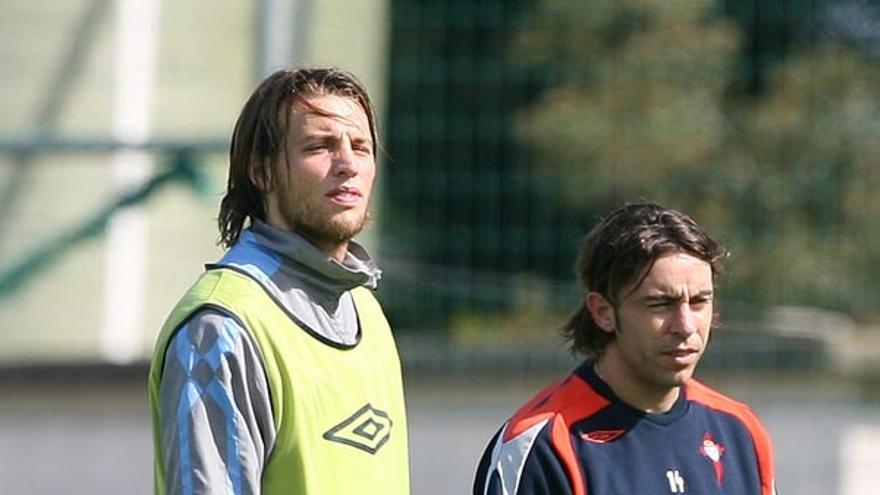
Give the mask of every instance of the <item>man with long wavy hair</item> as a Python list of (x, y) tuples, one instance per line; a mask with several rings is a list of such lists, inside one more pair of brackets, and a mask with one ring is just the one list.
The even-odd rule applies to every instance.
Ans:
[(352, 74), (332, 67), (277, 71), (261, 83), (241, 110), (232, 138), (228, 187), (219, 212), (220, 241), (229, 251), (206, 270), (173, 310), (159, 335), (150, 373), (150, 400), (154, 430), (156, 494), (409, 494), (407, 432), (399, 358), (389, 326), (372, 292), (382, 274), (364, 248), (351, 239), (364, 228), (376, 173), (377, 128), (371, 102), (362, 84)]

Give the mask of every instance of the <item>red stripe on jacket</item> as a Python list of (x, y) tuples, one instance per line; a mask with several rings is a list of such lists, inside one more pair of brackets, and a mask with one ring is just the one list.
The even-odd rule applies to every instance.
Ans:
[(552, 422), (550, 436), (552, 444), (570, 478), (573, 495), (586, 495), (586, 484), (580, 469), (580, 465), (571, 441), (570, 428), (574, 422), (592, 415), (609, 404), (608, 400), (596, 392), (577, 375), (572, 374), (560, 381), (550, 385), (540, 392), (514, 414), (505, 433), (503, 441), (509, 441), (541, 421), (550, 418)]

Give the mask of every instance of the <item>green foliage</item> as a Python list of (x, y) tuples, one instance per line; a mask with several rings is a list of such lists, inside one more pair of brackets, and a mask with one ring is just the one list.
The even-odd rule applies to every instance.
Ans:
[(565, 322), (574, 305), (558, 306), (552, 299), (553, 288), (547, 282), (545, 278), (522, 275), (515, 278), (511, 308), (508, 312), (497, 313), (480, 310), (465, 310), (454, 314), (450, 322), (451, 337), (454, 342), (471, 346), (525, 345), (530, 346), (542, 346), (558, 344), (563, 341), (559, 331)]
[(729, 20), (714, 14), (712, 2), (641, 0), (588, 2), (548, 0), (540, 3), (532, 20), (525, 24), (514, 45), (516, 54), (548, 83), (542, 97), (519, 115), (517, 131), (531, 149), (534, 165), (544, 171), (543, 180), (559, 185), (559, 206), (587, 214), (641, 198), (659, 201), (690, 213), (725, 242), (733, 253), (725, 287), (731, 297), (766, 303), (802, 303), (843, 310), (867, 320), (880, 319), (880, 194), (875, 193), (880, 185), (879, 102), (880, 77), (874, 60), (832, 41), (806, 46), (768, 73), (766, 90), (758, 97), (734, 92), (743, 37)]
[[(518, 128), (523, 138), (534, 148), (538, 164), (551, 176), (572, 178), (563, 184), (564, 203), (580, 209), (598, 201), (611, 202), (651, 192), (655, 183), (672, 174), (689, 173), (709, 162), (724, 139), (723, 95), (739, 41), (732, 24), (708, 18), (708, 5), (702, 2), (556, 2), (546, 2), (519, 39), (526, 60), (539, 64), (539, 56), (547, 56), (542, 65), (553, 63), (549, 71), (559, 75), (541, 99), (519, 116)], [(560, 22), (555, 27), (545, 22)], [(563, 13), (563, 4), (571, 15)]]
[[(794, 57), (774, 70), (767, 93), (740, 115), (735, 151), (740, 163), (752, 162), (740, 169), (738, 181), (744, 184), (749, 201), (737, 204), (738, 195), (729, 195), (729, 209), (740, 211), (730, 220), (743, 219), (742, 212), (758, 220), (742, 240), (750, 267), (742, 280), (749, 285), (776, 286), (774, 291), (765, 290), (765, 296), (773, 302), (793, 300), (844, 310), (863, 318), (877, 319), (878, 271), (870, 268), (880, 262), (877, 215), (880, 207), (876, 194), (880, 159), (874, 137), (879, 131), (877, 89), (880, 77), (873, 63), (851, 50), (832, 43)], [(729, 232), (741, 227), (735, 224), (725, 225)]]

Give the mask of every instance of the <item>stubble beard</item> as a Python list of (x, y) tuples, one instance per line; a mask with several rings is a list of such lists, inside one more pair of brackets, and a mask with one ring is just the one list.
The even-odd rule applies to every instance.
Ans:
[[(654, 362), (657, 358), (653, 353), (649, 354), (623, 352), (620, 356), (635, 379), (648, 389), (653, 389), (658, 391), (681, 386), (693, 375), (699, 360), (692, 366), (677, 371), (668, 369)], [(615, 339), (621, 338), (621, 333), (626, 330), (620, 328), (615, 328)], [(618, 316), (616, 321), (621, 322)]]
[(322, 212), (309, 203), (307, 199), (283, 191), (280, 195), (280, 213), (285, 222), (296, 232), (311, 240), (325, 243), (336, 244), (347, 242), (362, 231), (369, 217), (366, 211), (358, 217), (352, 218), (346, 211), (335, 214)]

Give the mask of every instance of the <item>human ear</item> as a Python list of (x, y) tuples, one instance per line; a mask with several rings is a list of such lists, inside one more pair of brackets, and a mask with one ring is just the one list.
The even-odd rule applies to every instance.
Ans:
[(268, 192), (271, 186), (271, 178), (270, 169), (267, 163), (262, 163), (256, 160), (251, 160), (247, 167), (248, 177), (253, 185), (263, 192)]
[(610, 333), (614, 333), (616, 326), (614, 306), (602, 295), (597, 292), (589, 292), (586, 296), (585, 304), (588, 310), (595, 323), (604, 331)]

